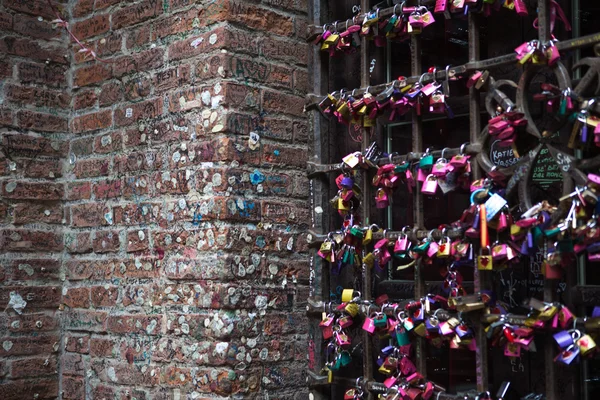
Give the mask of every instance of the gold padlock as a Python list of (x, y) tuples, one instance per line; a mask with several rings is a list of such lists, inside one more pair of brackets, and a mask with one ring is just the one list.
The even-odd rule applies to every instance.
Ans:
[(596, 344), (594, 340), (587, 334), (584, 335), (576, 341), (576, 343), (580, 350), (580, 354), (583, 356), (595, 350), (596, 346)]
[(492, 257), (491, 252), (489, 246), (486, 247), (481, 249), (480, 253), (477, 258), (477, 263), (479, 271), (480, 270), (486, 270), (491, 271), (493, 268)]

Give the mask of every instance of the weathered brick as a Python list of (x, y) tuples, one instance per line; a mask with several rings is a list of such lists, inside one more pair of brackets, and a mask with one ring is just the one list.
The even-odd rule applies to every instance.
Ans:
[(65, 306), (72, 308), (88, 308), (90, 305), (90, 289), (86, 287), (79, 287), (77, 288), (69, 288), (65, 290), (63, 296), (62, 301)]
[(64, 48), (48, 44), (41, 41), (27, 39), (8, 36), (0, 39), (0, 51), (5, 54), (13, 55), (37, 61), (64, 64), (68, 63), (67, 53)]
[(37, 16), (34, 17), (23, 14), (14, 14), (14, 23), (13, 30), (18, 33), (35, 38), (47, 40), (59, 38), (62, 33), (60, 29), (53, 29), (51, 24), (46, 21), (39, 21)]
[(100, 181), (94, 184), (93, 189), (94, 195), (96, 200), (103, 200), (111, 198), (120, 197), (122, 190), (122, 181), (119, 179), (110, 180)]
[(301, 97), (287, 94), (280, 92), (265, 90), (263, 94), (263, 106), (265, 110), (270, 113), (281, 114), (291, 114), (297, 116), (303, 116), (304, 108), (304, 99)]
[(161, 91), (175, 88), (182, 85), (186, 83), (190, 80), (190, 65), (182, 65), (177, 67), (173, 67), (168, 69), (156, 72), (154, 76), (153, 81), (154, 87), (156, 91)]
[(105, 331), (106, 321), (109, 315), (105, 312), (88, 310), (71, 309), (64, 312), (64, 325), (65, 329), (76, 331), (101, 332)]
[(77, 376), (83, 376), (85, 372), (85, 367), (82, 356), (79, 354), (68, 353), (64, 353), (61, 358), (62, 369), (62, 373), (65, 374)]
[(34, 398), (41, 399), (53, 399), (58, 397), (58, 379), (38, 379), (34, 381), (28, 380), (21, 380), (9, 381), (6, 383), (0, 383), (0, 397), (4, 400), (18, 400)]
[(22, 170), (25, 177), (34, 178), (56, 179), (62, 177), (63, 173), (62, 171), (63, 167), (62, 162), (58, 160), (37, 159), (33, 161), (25, 159), (20, 159), (15, 161), (17, 165), (17, 170)]
[(123, 96), (122, 87), (119, 82), (110, 82), (105, 84), (101, 87), (101, 91), (98, 97), (99, 99), (99, 104), (102, 108), (102, 106), (112, 105), (122, 100)]
[(4, 183), (3, 188), (3, 197), (9, 199), (20, 199), (43, 200), (60, 200), (64, 198), (64, 187), (62, 184), (52, 183), (39, 183), (19, 181), (9, 181)]
[(143, 25), (139, 27), (128, 31), (126, 36), (125, 43), (127, 49), (137, 48), (146, 44), (150, 41), (150, 26)]
[(162, 12), (162, 2), (155, 0), (144, 0), (134, 5), (121, 8), (113, 12), (112, 17), (112, 25), (113, 29), (119, 29), (123, 27), (136, 24), (153, 17), (160, 15)]
[(92, 245), (91, 236), (90, 232), (71, 232), (69, 233), (65, 233), (65, 246), (67, 251), (72, 254), (77, 254), (88, 253), (92, 251)]
[(107, 109), (102, 111), (96, 112), (75, 117), (73, 119), (71, 122), (71, 133), (79, 133), (91, 131), (108, 128), (112, 125), (112, 111)]
[(111, 32), (102, 36), (102, 38), (95, 41), (96, 47), (96, 52), (99, 57), (104, 58), (110, 55), (114, 55), (121, 52), (123, 37), (122, 33), (118, 32)]
[(97, 14), (92, 17), (77, 22), (71, 27), (73, 34), (80, 40), (84, 40), (96, 36), (100, 35), (109, 31), (110, 27), (109, 14)]
[(21, 157), (34, 158), (38, 156), (61, 157), (66, 155), (68, 146), (65, 142), (57, 140), (53, 140), (46, 138), (19, 134), (19, 135), (10, 134), (3, 136), (2, 145), (4, 150), (8, 152), (11, 157)]
[(65, 195), (66, 200), (83, 200), (91, 198), (91, 182), (75, 182), (73, 183), (67, 183), (66, 190), (66, 197)]
[(276, 59), (294, 64), (307, 65), (309, 48), (307, 44), (303, 42), (300, 42), (287, 40), (270, 35), (263, 38), (260, 44), (260, 51), (262, 55), (268, 59)]
[(125, 99), (129, 101), (138, 101), (145, 98), (150, 95), (152, 89), (152, 85), (150, 77), (147, 74), (142, 75), (132, 76), (131, 79), (125, 79), (124, 87)]
[(110, 66), (105, 65), (101, 63), (96, 63), (96, 64), (81, 67), (76, 70), (75, 69), (73, 81), (76, 87), (80, 87), (87, 86), (100, 83), (109, 79), (112, 75), (112, 71)]
[(39, 83), (55, 88), (66, 87), (67, 83), (66, 76), (67, 78), (67, 66), (56, 64), (39, 64), (23, 62), (18, 65), (18, 75), (20, 83)]
[(291, 222), (300, 223), (309, 221), (308, 209), (300, 204), (275, 202), (269, 201), (264, 201), (262, 205), (262, 214), (263, 220), (272, 222), (281, 223)]
[(19, 294), (27, 303), (27, 309), (51, 308), (55, 310), (58, 306), (60, 301), (60, 291), (58, 287), (54, 286), (29, 286), (25, 287), (13, 286), (4, 286), (0, 291), (0, 304), (3, 308), (7, 308), (9, 303), (11, 294)]
[(106, 286), (93, 286), (91, 289), (91, 294), (92, 304), (96, 307), (115, 307), (119, 293), (118, 287), (105, 285)]
[(73, 110), (80, 110), (93, 107), (97, 104), (98, 98), (97, 94), (92, 90), (86, 90), (88, 91), (83, 91), (76, 94), (73, 99)]
[(114, 77), (120, 77), (125, 74), (132, 72), (141, 72), (157, 68), (163, 65), (164, 49), (158, 47), (130, 55), (124, 56), (114, 61), (113, 68), (113, 73)]
[(10, 332), (17, 333), (30, 333), (35, 332), (36, 337), (40, 332), (55, 331), (59, 325), (58, 320), (54, 315), (45, 313), (31, 313), (29, 314), (24, 314), (10, 318), (8, 326)]
[(103, 203), (91, 203), (85, 204), (75, 205), (71, 207), (72, 217), (72, 225), (75, 227), (96, 227), (110, 225), (108, 218), (112, 217), (111, 209)]
[(57, 279), (60, 267), (60, 264), (58, 260), (48, 259), (17, 259), (15, 260), (11, 260), (9, 264), (7, 276), (10, 280), (19, 281), (37, 280), (48, 281)]
[(63, 245), (62, 235), (56, 232), (40, 231), (21, 229), (5, 229), (0, 232), (0, 249), (7, 251), (36, 252), (42, 252), (46, 251), (51, 252), (55, 252), (62, 251)]
[(61, 204), (52, 204), (48, 205), (44, 204), (18, 203), (13, 208), (14, 224), (21, 224), (41, 222), (52, 224), (61, 224), (63, 221), (63, 209)]
[(120, 244), (119, 234), (118, 231), (97, 231), (94, 239), (92, 244), (93, 246), (94, 252), (99, 253), (112, 252), (116, 252), (119, 250)]
[(107, 357), (109, 358), (115, 355), (115, 342), (112, 338), (102, 337), (97, 337), (93, 336), (90, 341), (90, 355), (93, 357), (99, 357), (103, 358)]
[(116, 333), (134, 333), (132, 332), (144, 333), (150, 335), (157, 335), (162, 331), (163, 317), (162, 315), (153, 315), (149, 316), (143, 315), (116, 315), (112, 316), (109, 316), (107, 325), (109, 332)]
[(62, 395), (63, 399), (71, 399), (76, 400), (85, 398), (85, 385), (83, 377), (69, 376), (63, 376), (62, 383)]
[(7, 61), (0, 61), (0, 77), (3, 78), (7, 78), (12, 77), (13, 73), (13, 64)]
[(115, 126), (124, 126), (132, 124), (141, 119), (158, 117), (158, 115), (162, 114), (162, 109), (163, 103), (162, 99), (152, 99), (154, 100), (149, 100), (139, 103), (133, 104), (130, 106), (125, 106), (116, 110), (114, 114), (114, 120)]
[(140, 230), (135, 231), (127, 232), (127, 252), (135, 252), (148, 249), (149, 244), (148, 243), (148, 231)]
[(13, 29), (13, 15), (4, 12), (0, 12), (0, 29), (7, 31), (9, 31)]
[(59, 340), (58, 336), (52, 335), (39, 335), (35, 337), (8, 337), (0, 338), (0, 342), (4, 345), (0, 349), (0, 356), (4, 357), (20, 355), (44, 355), (53, 353), (58, 350), (55, 346)]
[(86, 178), (102, 176), (107, 176), (109, 172), (109, 158), (104, 158), (102, 159), (87, 159), (77, 160), (74, 168), (73, 172), (76, 178)]
[(22, 86), (11, 84), (5, 85), (5, 95), (7, 100), (21, 104), (34, 105), (38, 107), (45, 107), (66, 109), (70, 107), (71, 98), (68, 94), (61, 91), (45, 89), (40, 87)]
[(67, 118), (54, 115), (22, 110), (17, 113), (17, 120), (20, 127), (33, 130), (48, 132), (66, 132), (68, 126), (67, 123)]
[(58, 371), (57, 360), (55, 356), (52, 357), (34, 358), (12, 361), (10, 367), (11, 378), (15, 379), (31, 377), (38, 377), (48, 375), (56, 375)]
[(84, 354), (88, 354), (90, 350), (90, 335), (67, 334), (65, 338), (65, 350), (69, 352)]
[(75, 4), (72, 9), (73, 17), (78, 18), (86, 16), (92, 13), (94, 8), (94, 1), (96, 0), (80, 0), (75, 3)]
[[(93, 147), (94, 137), (84, 137), (86, 138), (72, 139), (70, 143), (71, 152), (76, 156), (82, 156), (89, 155), (93, 153)], [(108, 168), (108, 163), (107, 166)]]

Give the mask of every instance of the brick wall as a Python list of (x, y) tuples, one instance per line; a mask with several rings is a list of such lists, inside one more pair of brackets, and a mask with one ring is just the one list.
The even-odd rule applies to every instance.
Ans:
[[(308, 266), (304, 231), (308, 225), (307, 126), (302, 111), (307, 85), (307, 46), (302, 39), (306, 23), (306, 1), (298, 0), (233, 1), (153, 0), (77, 0), (64, 5), (73, 32), (106, 62), (87, 59), (59, 32), (48, 28), (45, 0), (3, 2), (0, 50), (9, 54), (0, 71), (10, 77), (0, 89), (0, 108), (3, 125), (3, 149), (22, 150), (24, 160), (35, 158), (34, 162), (4, 160), (2, 167), (2, 246), (4, 267), (2, 301), (6, 307), (12, 290), (31, 298), (20, 317), (10, 306), (0, 319), (2, 336), (15, 344), (0, 357), (0, 398), (16, 399), (20, 389), (34, 390), (48, 386), (42, 395), (53, 399), (60, 390), (63, 399), (198, 399), (210, 396), (270, 399), (307, 398), (303, 371), (308, 360), (304, 303), (307, 296)], [(36, 314), (44, 314), (43, 328), (36, 328)], [(27, 22), (44, 28), (18, 28)]]

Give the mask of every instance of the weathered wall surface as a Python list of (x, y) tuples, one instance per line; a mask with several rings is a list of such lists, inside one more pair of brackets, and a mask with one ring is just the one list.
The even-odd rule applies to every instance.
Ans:
[(9, 400), (57, 398), (59, 391), (59, 356), (61, 343), (59, 306), (61, 302), (61, 266), (64, 248), (63, 231), (70, 221), (64, 210), (66, 172), (63, 165), (68, 153), (69, 142), (68, 126), (71, 106), (69, 45), (65, 34), (47, 24), (53, 15), (46, 1), (2, 1), (0, 8), (0, 197), (0, 359), (0, 399)]
[[(279, 399), (306, 398), (303, 371), (308, 357), (304, 303), (307, 296), (308, 268), (304, 230), (308, 226), (307, 125), (301, 109), (307, 88), (305, 31), (306, 3), (301, 0), (260, 1), (118, 0), (77, 0), (65, 6), (73, 33), (106, 62), (84, 58), (77, 45), (65, 52), (65, 37), (34, 16), (46, 9), (44, 0), (4, 1), (0, 21), (3, 30), (0, 50), (10, 56), (0, 62), (0, 73), (10, 78), (2, 85), (0, 115), (4, 126), (3, 149), (23, 149), (25, 158), (34, 156), (35, 162), (15, 167), (8, 158), (2, 164), (2, 236), (3, 266), (2, 305), (7, 306), (11, 290), (31, 298), (20, 317), (9, 307), (0, 319), (3, 345), (0, 364), (0, 395), (22, 387), (49, 386), (39, 395), (69, 399), (197, 399), (206, 397)], [(45, 31), (16, 28), (21, 18), (44, 27)], [(37, 328), (34, 313), (44, 313), (43, 328)], [(27, 34), (37, 39), (26, 43)], [(38, 364), (47, 357), (48, 365)]]

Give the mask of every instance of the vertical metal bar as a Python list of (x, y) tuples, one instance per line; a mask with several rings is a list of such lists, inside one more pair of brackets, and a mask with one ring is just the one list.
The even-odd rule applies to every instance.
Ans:
[[(365, 379), (369, 380), (373, 379), (373, 351), (371, 338), (368, 332), (363, 331), (363, 348), (364, 352), (363, 363), (363, 375)], [(361, 87), (368, 87), (370, 83), (369, 56), (369, 43), (366, 37), (363, 37), (361, 43), (361, 60), (360, 67)], [(362, 195), (363, 215), (363, 225), (369, 225), (369, 218), (371, 194), (371, 189), (368, 175), (364, 171), (362, 182)], [(371, 301), (372, 297), (371, 284), (372, 286), (372, 270), (363, 264), (363, 298)], [(369, 145), (370, 136), (369, 131), (370, 127), (363, 130), (362, 150), (364, 151)], [(368, 12), (369, 8), (369, 0), (361, 0), (361, 8), (364, 12)], [(374, 398), (372, 393), (368, 392), (367, 400), (373, 400)]]
[[(324, 234), (328, 228), (329, 218), (329, 210), (327, 198), (329, 189), (329, 181), (326, 176), (309, 180), (311, 221), (312, 228), (315, 233)], [(309, 154), (315, 155), (315, 161), (319, 163), (329, 162), (329, 145), (328, 122), (323, 119), (318, 111), (312, 111), (309, 116), (309, 128), (312, 133), (312, 141), (310, 145)], [(318, 95), (322, 95), (328, 91), (328, 60), (319, 50), (316, 46), (312, 46), (309, 56), (308, 64), (310, 69), (311, 92)], [(310, 281), (309, 296), (314, 301), (326, 301), (328, 291), (327, 276), (328, 270), (324, 265), (323, 261), (313, 248), (310, 252)], [(309, 366), (315, 374), (320, 374), (323, 360), (322, 352), (324, 345), (322, 336), (318, 325), (320, 321), (314, 318), (310, 320), (309, 339)], [(321, 0), (308, 0), (308, 16), (311, 24), (320, 24), (322, 13)], [(325, 400), (331, 397), (311, 387), (310, 392), (310, 398), (316, 400)]]
[[(411, 75), (415, 76), (422, 74), (421, 43), (420, 35), (413, 35), (411, 39)], [(423, 150), (422, 129), (422, 119), (413, 109), (412, 116), (412, 152), (420, 152)], [(413, 197), (414, 205), (414, 225), (420, 228), (424, 228), (424, 222), (423, 199), (420, 182), (417, 182), (417, 186)], [(423, 376), (427, 376), (425, 338), (418, 337), (415, 348), (417, 369)], [(425, 291), (426, 289), (424, 276), (422, 272), (423, 266), (420, 260), (415, 264), (415, 270), (414, 274), (415, 280), (415, 298), (420, 298), (426, 295)]]
[[(482, 392), (488, 390), (489, 379), (488, 362), (487, 339), (483, 326), (477, 321), (475, 325), (477, 346), (475, 353), (476, 359), (476, 379), (478, 392)], [(479, 92), (475, 87), (470, 87), (469, 92), (470, 134), (470, 142), (475, 143), (481, 131), (481, 108)], [(471, 62), (480, 60), (480, 27), (479, 14), (469, 13), (468, 18), (469, 60)], [(479, 292), (490, 287), (490, 278), (489, 273), (474, 268), (474, 284), (475, 292)], [(481, 170), (475, 162), (472, 171), (474, 180), (481, 178)]]
[[(545, 358), (545, 370), (546, 396), (547, 400), (557, 400), (556, 389), (556, 375), (555, 364), (553, 360), (553, 340), (551, 335), (547, 335), (546, 339), (544, 352)], [(539, 40), (543, 43), (547, 42), (550, 38), (550, 8), (549, 6), (550, 0), (538, 0), (538, 32)], [(545, 279), (544, 284), (544, 301), (553, 302), (555, 295), (555, 280)]]

